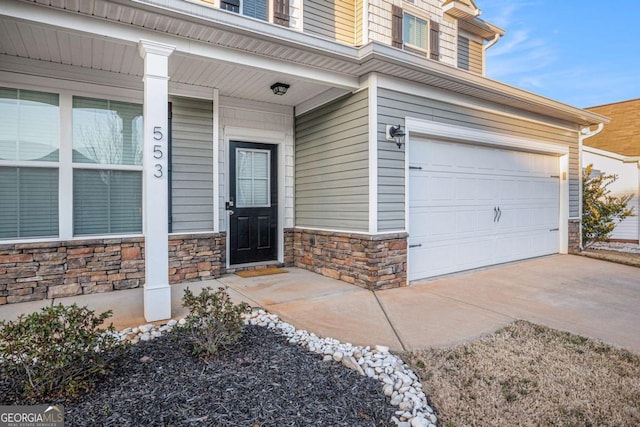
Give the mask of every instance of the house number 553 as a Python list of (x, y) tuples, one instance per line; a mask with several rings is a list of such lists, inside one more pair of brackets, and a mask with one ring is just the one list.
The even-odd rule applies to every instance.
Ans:
[[(154, 144), (153, 149), (153, 157), (158, 160), (163, 158), (164, 154), (163, 152), (162, 145), (158, 144)], [(155, 126), (153, 129), (153, 139), (158, 141), (162, 140), (164, 135), (160, 126)], [(156, 163), (154, 166), (156, 170), (153, 177), (160, 178), (163, 176), (163, 165), (160, 163)]]

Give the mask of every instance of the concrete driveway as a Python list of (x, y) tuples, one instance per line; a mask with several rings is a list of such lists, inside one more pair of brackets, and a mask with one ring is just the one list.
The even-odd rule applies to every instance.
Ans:
[(488, 334), (517, 319), (522, 319), (601, 340), (640, 353), (640, 269), (578, 256), (554, 255), (455, 275), (374, 293), (298, 269), (291, 269), (289, 274), (242, 279), (235, 275), (218, 279), (239, 295), (277, 314), (297, 327), (310, 330), (321, 336), (331, 336), (347, 342), (364, 345), (385, 344), (396, 350), (452, 345)]
[[(234, 302), (245, 301), (254, 306), (263, 307), (298, 328), (358, 345), (386, 344), (395, 351), (452, 345), (488, 334), (517, 319), (522, 319), (601, 340), (640, 353), (640, 269), (578, 256), (556, 255), (436, 279), (397, 289), (373, 292), (303, 270), (292, 268), (285, 274), (247, 278), (231, 275), (213, 280), (172, 285), (172, 314), (175, 319), (187, 313), (179, 302), (186, 286), (197, 293), (200, 288), (226, 286)], [(112, 320), (117, 329), (144, 324), (142, 289), (128, 290), (43, 301), (0, 306), (0, 319), (14, 320), (19, 314), (38, 310), (42, 306), (54, 303), (86, 305), (100, 313), (111, 308), (114, 312)]]
[(378, 298), (406, 349), (428, 346), (445, 346), (490, 333), (516, 319), (521, 319), (605, 341), (640, 353), (640, 269), (633, 267), (571, 255), (555, 255), (418, 283), (406, 288), (378, 292)]

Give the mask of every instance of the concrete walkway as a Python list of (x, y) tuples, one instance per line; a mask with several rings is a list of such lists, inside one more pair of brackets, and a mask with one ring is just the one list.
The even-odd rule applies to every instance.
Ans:
[[(203, 287), (227, 286), (234, 302), (243, 301), (269, 310), (300, 329), (360, 345), (387, 344), (394, 350), (406, 350), (436, 346), (446, 346), (473, 339), (492, 332), (516, 319), (522, 319), (601, 340), (640, 353), (640, 269), (578, 256), (556, 255), (432, 280), (397, 289), (373, 292), (292, 267), (286, 274), (246, 278), (230, 275), (214, 280), (173, 285), (173, 317), (181, 317), (186, 313), (180, 304), (183, 290), (188, 287), (197, 292)], [(129, 326), (144, 324), (141, 289), (57, 299), (53, 303), (86, 305), (99, 312), (110, 308), (114, 310), (113, 324), (119, 329)], [(51, 301), (6, 305), (0, 307), (0, 319), (13, 319), (21, 312), (35, 311)]]

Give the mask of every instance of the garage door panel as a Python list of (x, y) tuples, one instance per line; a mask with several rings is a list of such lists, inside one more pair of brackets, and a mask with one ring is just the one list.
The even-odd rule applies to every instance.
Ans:
[(413, 139), (409, 145), (410, 168), (409, 175), (409, 279), (414, 280), (509, 261), (558, 252), (558, 234), (557, 230), (559, 217), (559, 200), (558, 157), (466, 144), (427, 140)]
[(445, 241), (426, 247), (421, 247), (411, 248), (408, 261), (413, 267), (409, 273), (409, 280), (415, 280), (426, 277), (439, 275), (481, 267), (490, 263), (494, 256), (492, 252), (494, 247), (487, 247), (487, 241), (484, 239), (464, 239), (464, 245), (453, 244), (451, 241)]

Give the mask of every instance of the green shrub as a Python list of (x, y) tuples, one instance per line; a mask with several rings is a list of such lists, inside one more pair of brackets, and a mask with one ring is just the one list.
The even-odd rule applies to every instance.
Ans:
[(635, 216), (633, 207), (629, 208), (628, 203), (633, 198), (632, 194), (617, 196), (612, 196), (608, 186), (617, 180), (618, 176), (614, 174), (593, 174), (593, 165), (589, 164), (583, 172), (582, 184), (583, 188), (582, 240), (585, 249), (594, 243), (607, 240), (619, 222), (630, 216)]
[(187, 288), (184, 293), (183, 306), (189, 308), (190, 312), (185, 319), (186, 323), (181, 327), (175, 330), (186, 335), (193, 345), (193, 354), (206, 358), (212, 356), (222, 349), (229, 348), (241, 338), (244, 326), (242, 314), (250, 312), (250, 307), (244, 302), (237, 305), (233, 304), (223, 287), (214, 292), (212, 288), (207, 287), (203, 289), (197, 297)]
[(66, 306), (60, 304), (28, 315), (21, 315), (17, 321), (0, 322), (0, 357), (4, 360), (0, 364), (0, 370), (5, 377), (10, 379), (24, 399), (51, 399), (59, 397), (74, 397), (91, 389), (100, 374), (108, 373), (108, 359), (116, 353), (106, 352), (120, 346), (112, 325), (105, 329), (98, 328), (112, 314), (110, 310), (97, 316), (86, 307)]

